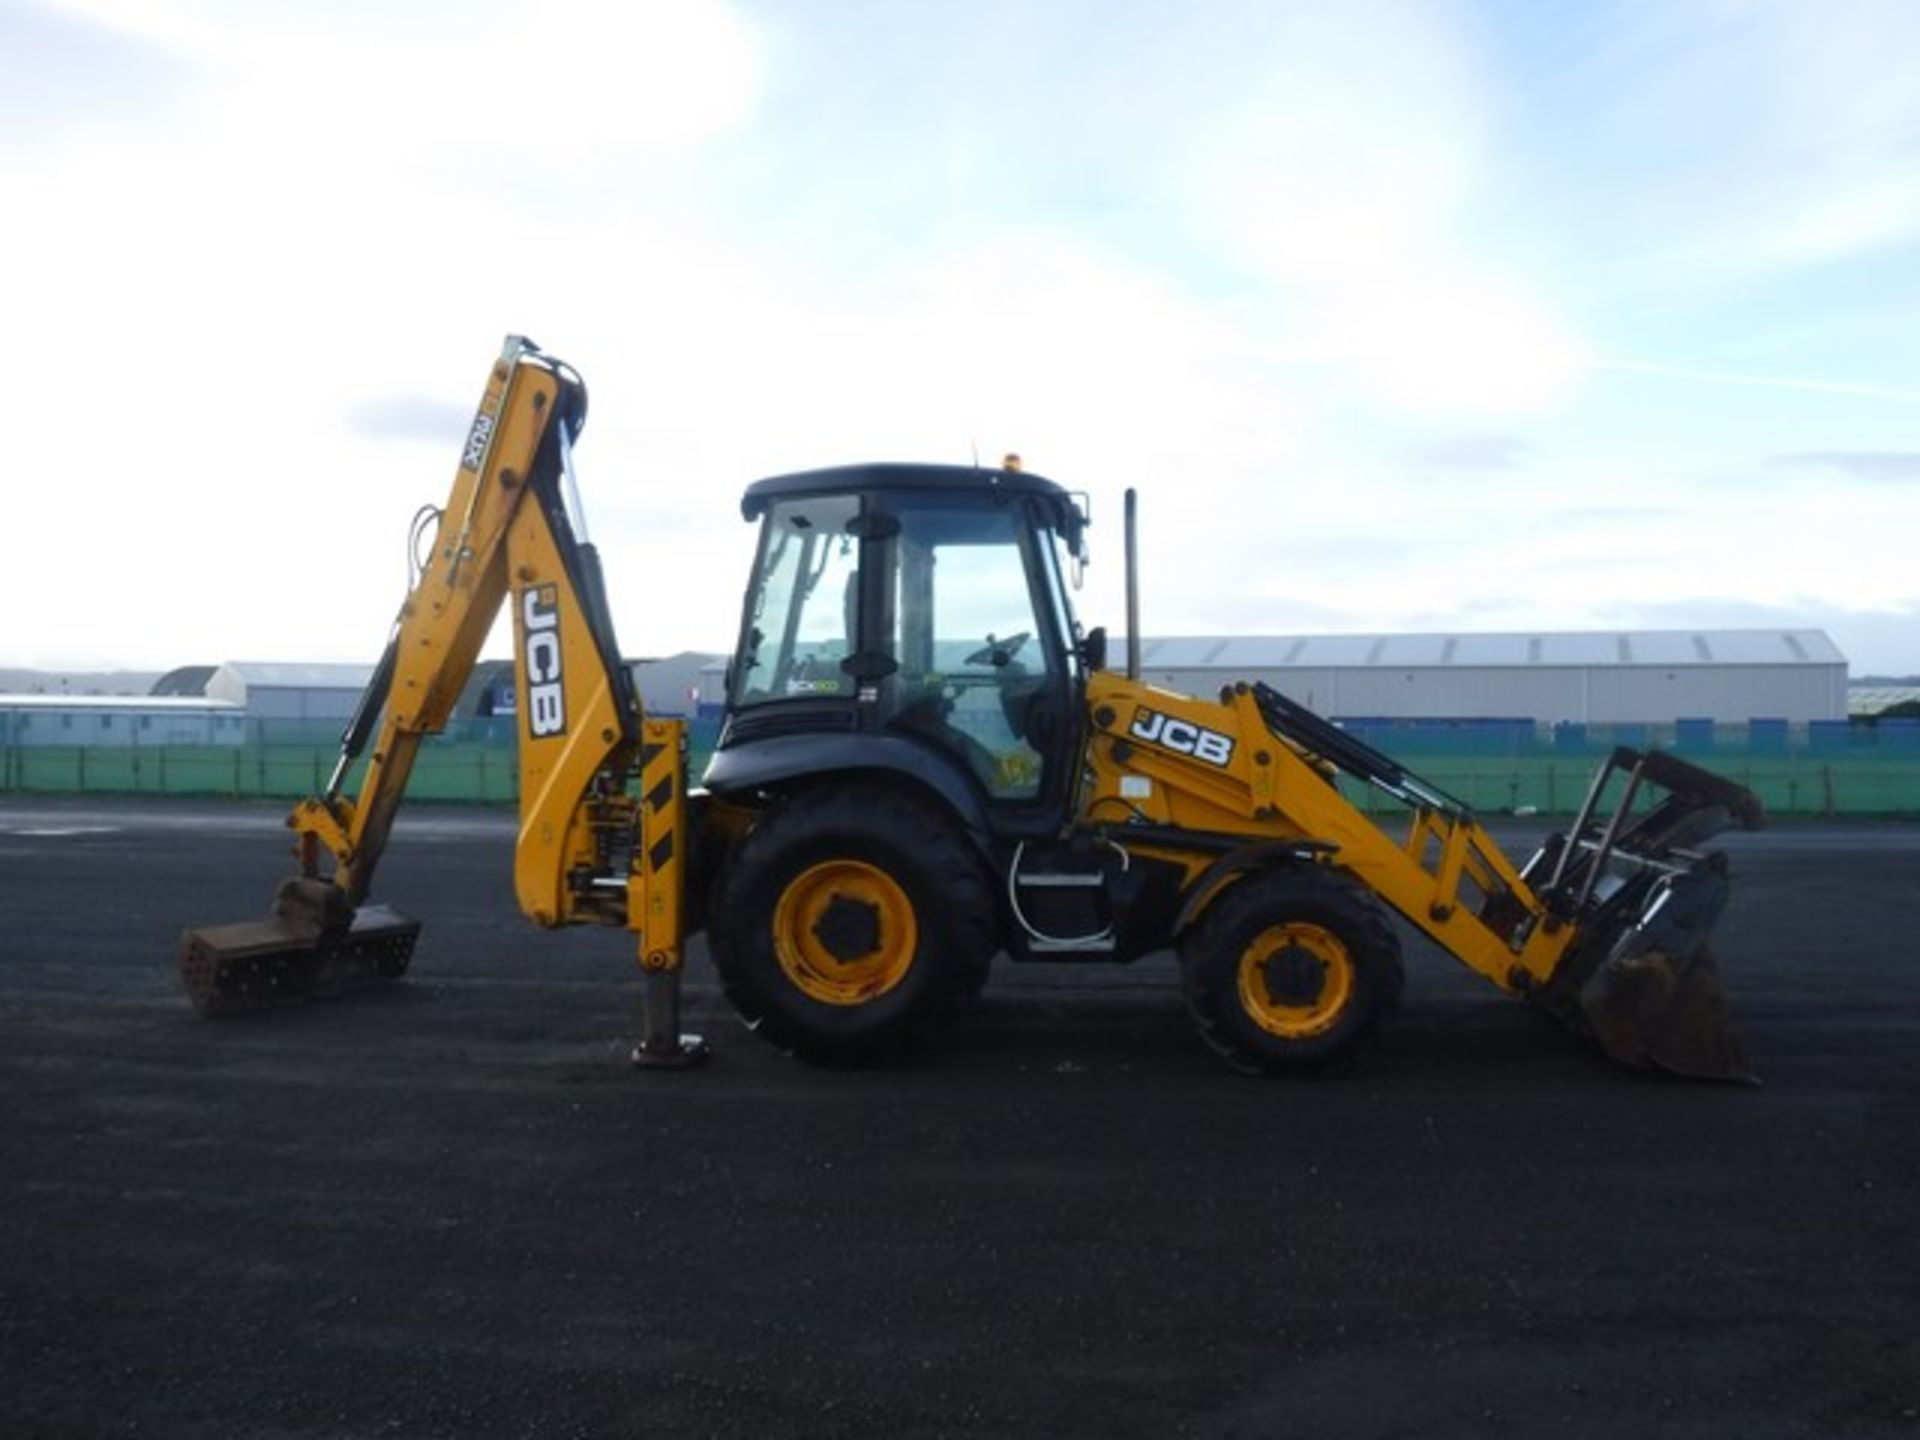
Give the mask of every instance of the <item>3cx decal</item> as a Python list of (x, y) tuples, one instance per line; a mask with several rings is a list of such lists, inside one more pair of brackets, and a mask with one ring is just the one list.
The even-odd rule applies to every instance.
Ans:
[(531, 737), (542, 738), (563, 734), (566, 729), (565, 698), (562, 678), (563, 650), (560, 634), (557, 587), (551, 584), (528, 587), (520, 593), (528, 727)]
[(477, 472), (484, 462), (494, 431), (496, 422), (493, 414), (483, 410), (476, 414), (463, 452), (462, 467), (468, 470)]
[(1141, 706), (1135, 712), (1128, 732), (1133, 738), (1193, 757), (1211, 765), (1225, 767), (1231, 762), (1235, 742), (1228, 736)]

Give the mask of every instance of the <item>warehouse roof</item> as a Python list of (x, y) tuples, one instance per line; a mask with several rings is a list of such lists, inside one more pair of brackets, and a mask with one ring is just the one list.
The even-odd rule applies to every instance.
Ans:
[(215, 673), (217, 667), (210, 665), (193, 665), (174, 668), (155, 680), (149, 691), (150, 695), (158, 697), (195, 697), (204, 695), (206, 685)]
[(184, 713), (237, 712), (242, 708), (226, 701), (198, 697), (59, 694), (0, 694), (0, 709), (17, 710), (76, 710), (148, 713), (180, 712)]
[(1849, 715), (1869, 716), (1876, 715), (1895, 705), (1920, 702), (1920, 685), (1850, 685), (1846, 693)]
[[(1567, 667), (1754, 665), (1845, 665), (1845, 657), (1822, 630), (1701, 630), (1395, 634), (1296, 636), (1189, 636), (1142, 640), (1142, 664), (1158, 669), (1245, 669), (1287, 667), (1359, 668), (1500, 667), (1554, 666)], [(1117, 642), (1113, 654), (1122, 653), (1123, 642)]]
[(228, 661), (220, 668), (238, 678), (249, 687), (330, 689), (363, 689), (372, 675), (374, 666), (366, 664), (295, 663), (246, 661)]

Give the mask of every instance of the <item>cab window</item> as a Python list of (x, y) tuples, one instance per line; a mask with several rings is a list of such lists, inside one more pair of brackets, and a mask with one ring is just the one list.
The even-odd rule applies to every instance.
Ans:
[(814, 697), (852, 697), (855, 683), (842, 664), (854, 652), (858, 610), (858, 562), (861, 544), (850, 531), (859, 511), (858, 499), (840, 497), (780, 502), (769, 510), (750, 594), (745, 627), (733, 670), (731, 700), (735, 706)]
[(898, 667), (892, 682), (894, 723), (927, 736), (959, 756), (993, 797), (1026, 800), (1041, 792), (1043, 757), (1026, 732), (1030, 708), (1055, 679), (1055, 652), (1043, 626), (1053, 618), (1035, 613), (1030, 535), (1020, 506), (950, 508), (928, 501), (901, 507), (891, 608), (896, 628), (893, 651)]

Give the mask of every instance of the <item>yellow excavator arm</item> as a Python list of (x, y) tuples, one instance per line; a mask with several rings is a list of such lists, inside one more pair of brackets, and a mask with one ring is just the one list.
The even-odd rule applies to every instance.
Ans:
[(509, 607), (514, 637), (521, 815), (514, 867), (517, 904), (535, 924), (618, 924), (637, 932), (648, 985), (647, 1026), (637, 1058), (647, 1063), (684, 1063), (701, 1050), (678, 1032), (678, 977), (685, 947), (682, 872), (688, 848), (684, 721), (646, 718), (613, 636), (598, 558), (587, 539), (572, 481), (571, 449), (586, 416), (586, 391), (577, 373), (515, 335), (493, 365), (427, 554), (399, 612), (391, 638), (342, 740), (341, 754), (325, 793), (301, 801), (290, 814), (300, 872), (282, 887), (265, 922), (188, 930), (180, 959), (190, 995), (204, 1012), (238, 1009), (405, 968), (419, 925), (395, 911), (365, 903), (422, 740), (445, 727), (503, 602)]

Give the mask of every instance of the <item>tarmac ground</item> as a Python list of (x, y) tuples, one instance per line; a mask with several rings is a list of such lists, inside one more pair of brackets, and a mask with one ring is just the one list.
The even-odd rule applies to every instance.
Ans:
[(1260, 1082), (1229, 1073), (1191, 1033), (1167, 956), (1123, 968), (1001, 966), (978, 1006), (940, 1049), (908, 1069), (843, 1072), (802, 1067), (738, 1026), (696, 946), (687, 987), (688, 1023), (714, 1039), (714, 1062), (689, 1073), (637, 1073), (626, 1064), (640, 991), (628, 936), (604, 931), (540, 932), (521, 921), (511, 899), (512, 820), (492, 812), (410, 808), (398, 826), (376, 895), (426, 922), (409, 981), (380, 994), (224, 1022), (195, 1017), (172, 973), (181, 927), (257, 917), (289, 863), (277, 809), (92, 800), (0, 800), (0, 1426), (17, 1436), (1722, 1436), (1920, 1436), (1920, 827), (1790, 828), (1728, 839), (1736, 888), (1715, 949), (1764, 1088), (1691, 1084), (1625, 1071), (1431, 949), (1410, 950), (1403, 1012), (1373, 1048), (1340, 1075)]

